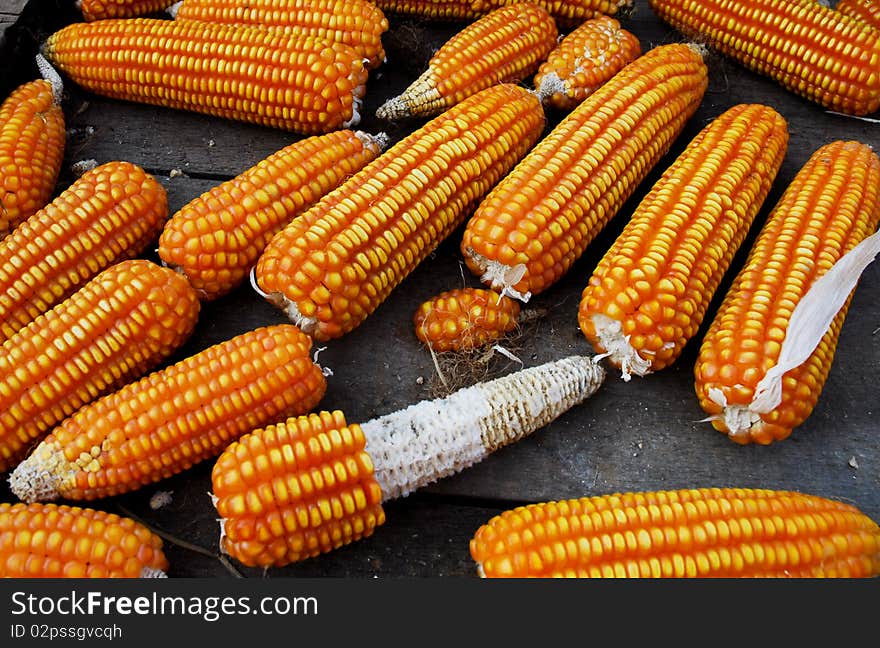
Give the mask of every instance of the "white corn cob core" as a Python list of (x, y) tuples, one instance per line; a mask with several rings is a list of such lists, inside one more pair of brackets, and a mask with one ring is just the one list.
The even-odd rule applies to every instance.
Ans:
[(523, 370), (460, 390), (445, 398), (422, 402), (360, 425), (366, 439), (366, 450), (373, 460), (375, 477), (382, 490), (384, 501), (403, 496), (438, 479), (458, 472), (483, 459), (498, 448), (517, 441), (546, 425), (572, 407), (582, 402), (594, 393), (604, 380), (605, 370), (590, 357), (574, 356)]

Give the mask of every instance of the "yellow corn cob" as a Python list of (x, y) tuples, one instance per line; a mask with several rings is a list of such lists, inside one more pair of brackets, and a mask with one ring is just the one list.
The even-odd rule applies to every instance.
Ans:
[(381, 504), (479, 462), (495, 450), (524, 438), (593, 394), (606, 376), (601, 366), (586, 357), (570, 357), (520, 371), (458, 391), (445, 398), (420, 403), (358, 425), (347, 425), (341, 412), (312, 414), (252, 432), (227, 448), (215, 464), (212, 474), (214, 501), (221, 518), (221, 548), (247, 566), (280, 566), (328, 551), (371, 534), (385, 519)]
[(773, 79), (791, 91), (832, 110), (858, 115), (873, 113), (880, 105), (880, 31), (866, 29), (862, 23), (812, 0), (649, 0), (650, 6), (659, 17), (689, 37), (700, 39), (749, 68)]
[(441, 241), (460, 225), (474, 204), (519, 160), (538, 138), (545, 122), (539, 100), (524, 89), (510, 85), (498, 85), (473, 95), (409, 135), (286, 227), (271, 240), (256, 266), (255, 285), (270, 301), (282, 309), (308, 333), (320, 340), (338, 337), (358, 326)]
[(368, 74), (360, 57), (348, 46), (309, 36), (293, 37), (280, 31), (196, 22), (138, 18), (72, 24), (49, 36), (43, 48), (45, 56), (84, 89), (112, 98), (166, 106), (310, 134), (335, 130), (356, 124)]
[(712, 416), (712, 425), (738, 443), (768, 443), (785, 438), (812, 413), (828, 374), (849, 301), (839, 311), (817, 348), (803, 364), (783, 374), (781, 403), (768, 412), (756, 411), (753, 402), (757, 385), (772, 366), (777, 363), (793, 309), (813, 283), (854, 246), (876, 230), (880, 217), (880, 161), (868, 146), (855, 142), (836, 141), (817, 150), (795, 177), (771, 213), (704, 338), (695, 367), (696, 391), (702, 408)]
[(383, 140), (364, 133), (343, 130), (298, 141), (286, 147), (234, 178), (217, 186), (186, 204), (166, 223), (159, 240), (159, 255), (165, 263), (185, 275), (203, 300), (214, 299), (229, 292), (243, 281), (273, 235), (291, 220), (372, 160), (379, 154)]
[(137, 256), (156, 240), (168, 214), (166, 191), (154, 178), (139, 167), (127, 162), (109, 162), (88, 171), (50, 203), (22, 223), (0, 243), (0, 341), (4, 340), (64, 299), (103, 269), (121, 260)]
[(569, 110), (573, 108), (625, 66), (641, 55), (641, 47), (638, 38), (630, 32), (621, 28), (619, 22), (607, 16), (600, 16), (585, 22), (565, 37), (549, 54), (534, 77), (534, 86), (544, 104), (562, 110)]
[(185, 280), (171, 271), (144, 260), (122, 261), (105, 270), (70, 297), (5, 341), (0, 349), (0, 473), (8, 470), (24, 456), (29, 448), (54, 426), (81, 406), (143, 374), (168, 356), (186, 340), (195, 326), (199, 310), (198, 298)]
[(326, 386), (323, 372), (309, 357), (311, 339), (294, 326), (286, 324), (260, 328), (215, 345), (162, 370), (149, 375), (82, 408), (55, 428), (25, 461), (19, 464), (10, 477), (10, 489), (23, 501), (42, 501), (60, 498), (88, 500), (122, 493), (170, 476), (221, 452), (229, 443), (246, 432), (276, 420), (311, 410), (322, 399)]
[(520, 307), (516, 301), (489, 290), (464, 288), (444, 292), (425, 302), (419, 307), (414, 316), (416, 336), (425, 345), (438, 352), (471, 350), (500, 338), (506, 333), (516, 328)]
[[(497, 8), (521, 2), (523, 0), (375, 0), (375, 4), (388, 13), (411, 15), (433, 20), (470, 20), (484, 15)], [(615, 15), (622, 9), (633, 7), (633, 0), (533, 0), (532, 4), (540, 6), (548, 11), (559, 24), (576, 24), (601, 14)]]
[(0, 240), (21, 222), (32, 215), (49, 202), (61, 167), (65, 143), (65, 122), (62, 110), (48, 81), (40, 79), (23, 84), (14, 90), (0, 105)]
[(168, 563), (162, 551), (162, 540), (148, 529), (130, 519), (97, 510), (51, 504), (0, 503), (0, 578), (111, 578), (164, 577)]
[(867, 577), (880, 575), (880, 527), (852, 505), (798, 492), (726, 488), (702, 488), (686, 490), (626, 493), (535, 504), (506, 511), (478, 529), (470, 543), (470, 552), (482, 577), (682, 578), (687, 577)]
[(674, 363), (687, 341), (695, 335), (712, 297), (768, 193), (786, 153), (788, 131), (784, 118), (768, 106), (739, 104), (725, 111), (698, 134), (642, 201), (614, 244), (601, 259), (581, 296), (578, 319), (580, 328), (598, 353), (606, 354), (628, 381), (630, 373), (642, 376)]
[(360, 56), (368, 60), (367, 67), (376, 68), (386, 59), (381, 38), (390, 25), (381, 10), (372, 3), (365, 0), (289, 0), (283, 3), (276, 0), (186, 0), (180, 6), (175, 16), (175, 20), (194, 20), (230, 24), (239, 24), (277, 28), (301, 35), (311, 35), (347, 44)]
[(177, 0), (76, 0), (76, 4), (82, 13), (84, 20), (88, 22), (97, 20), (123, 18), (132, 18), (162, 11), (172, 5)]
[(634, 61), (580, 104), (505, 177), (482, 202), (465, 228), (461, 249), (469, 268), (491, 287), (525, 299), (549, 287), (567, 271), (597, 233), (607, 223), (669, 147), (700, 104), (707, 85), (707, 70), (696, 48), (675, 44), (656, 47)]
[(844, 14), (862, 22), (876, 29), (880, 29), (880, 1), (876, 0), (840, 0), (836, 6), (836, 10)]
[(497, 9), (463, 29), (444, 44), (431, 58), (427, 70), (421, 75), (400, 95), (387, 100), (377, 111), (376, 116), (381, 119), (434, 116), (479, 91), (498, 83), (515, 83), (533, 73), (556, 44), (557, 32), (553, 19), (545, 10), (535, 5), (523, 3)]

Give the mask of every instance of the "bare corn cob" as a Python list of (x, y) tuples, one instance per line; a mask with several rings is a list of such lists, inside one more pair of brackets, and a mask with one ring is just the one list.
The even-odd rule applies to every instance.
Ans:
[(707, 85), (707, 70), (697, 49), (686, 45), (674, 44), (657, 47), (635, 60), (580, 104), (505, 177), (482, 202), (466, 226), (461, 246), (468, 267), (492, 288), (525, 299), (542, 291), (561, 278), (671, 145), (701, 101)]
[(463, 288), (444, 292), (423, 303), (413, 316), (417, 339), (432, 349), (438, 352), (471, 350), (498, 339), (508, 332), (516, 328), (520, 307), (516, 301), (492, 291), (483, 289)]
[(0, 240), (21, 222), (35, 213), (50, 201), (61, 166), (65, 144), (65, 120), (60, 104), (60, 97), (56, 97), (49, 81), (41, 79), (23, 84), (14, 90), (0, 105)]
[(315, 414), (257, 430), (231, 445), (220, 457), (211, 472), (215, 505), (221, 517), (221, 548), (248, 566), (280, 566), (328, 551), (371, 534), (385, 519), (381, 503), (407, 494), (420, 487), (471, 466), (500, 447), (513, 443), (546, 425), (593, 394), (605, 378), (603, 369), (587, 357), (569, 357), (462, 389), (443, 399), (425, 401), (360, 425), (347, 425), (341, 412)]
[(377, 111), (376, 116), (381, 119), (434, 116), (479, 91), (498, 83), (515, 83), (533, 73), (556, 44), (557, 32), (553, 19), (544, 9), (532, 4), (521, 3), (495, 10), (466, 27), (441, 46), (429, 61), (428, 69), (399, 95), (388, 100)]
[(356, 124), (368, 74), (359, 55), (346, 45), (310, 36), (294, 37), (283, 32), (239, 26), (140, 18), (74, 23), (49, 36), (43, 48), (46, 57), (86, 90), (109, 97), (187, 110), (309, 134), (330, 131)]
[(482, 577), (682, 578), (687, 577), (867, 577), (880, 575), (880, 527), (851, 504), (796, 492), (727, 488), (701, 488), (685, 490), (625, 493), (535, 504), (506, 511), (478, 529), (470, 543), (470, 552)]
[(581, 296), (578, 319), (580, 328), (597, 352), (606, 355), (628, 381), (631, 373), (642, 376), (672, 364), (698, 329), (714, 293), (768, 193), (787, 151), (788, 131), (784, 118), (769, 106), (739, 104), (727, 110), (702, 130), (667, 170), (639, 205), (618, 238), (600, 261)]
[(164, 10), (174, 4), (175, 0), (76, 0), (76, 4), (82, 13), (85, 21), (89, 22), (97, 20), (124, 18), (133, 18), (146, 15)]
[(360, 56), (368, 60), (367, 67), (376, 68), (386, 59), (381, 37), (389, 28), (388, 20), (379, 8), (365, 0), (289, 0), (283, 3), (276, 0), (184, 0), (176, 11), (175, 19), (269, 27), (276, 28), (300, 35), (310, 35), (347, 44)]
[(236, 177), (213, 188), (186, 204), (165, 225), (159, 240), (159, 255), (166, 264), (185, 275), (203, 300), (211, 300), (228, 293), (245, 279), (270, 239), (290, 221), (375, 158), (384, 144), (384, 136), (374, 137), (365, 133), (342, 130), (301, 140), (282, 149)]
[(322, 398), (327, 385), (321, 369), (310, 358), (311, 339), (294, 326), (285, 324), (260, 328), (213, 346), (160, 371), (151, 374), (78, 410), (50, 433), (10, 476), (10, 489), (23, 501), (42, 501), (60, 498), (88, 500), (122, 493), (176, 474), (207, 458), (216, 456), (231, 442), (244, 433), (277, 420), (311, 410)]
[(702, 40), (750, 69), (774, 79), (789, 90), (832, 110), (858, 115), (873, 113), (880, 105), (880, 42), (880, 32), (864, 28), (861, 22), (811, 0), (649, 0), (650, 6), (659, 17), (689, 37)]
[(185, 341), (195, 326), (199, 311), (199, 303), (194, 292), (183, 278), (171, 271), (145, 260), (131, 260), (118, 263), (103, 271), (70, 297), (6, 340), (0, 348), (0, 473), (12, 468), (45, 433), (83, 405), (152, 369)]
[(296, 323), (320, 341), (338, 337), (358, 326), (387, 296), (463, 219), (495, 182), (511, 169), (539, 137), (545, 121), (539, 100), (524, 89), (510, 85), (497, 85), (473, 95), (409, 135), (286, 227), (271, 240), (256, 266), (255, 285)]
[(735, 442), (768, 444), (785, 438), (812, 413), (830, 369), (839, 335), (847, 310), (851, 293), (817, 346), (805, 362), (785, 373), (781, 383), (781, 402), (767, 411), (754, 401), (763, 377), (778, 363), (792, 313), (812, 284), (861, 241), (876, 230), (880, 217), (880, 161), (868, 146), (855, 142), (836, 141), (817, 150), (795, 177), (771, 213), (752, 248), (747, 261), (733, 283), (704, 338), (695, 367), (696, 392), (703, 409), (711, 415), (712, 425)]
[(862, 22), (876, 29), (880, 29), (880, 1), (876, 0), (840, 0), (836, 6), (836, 10), (844, 14)]
[[(470, 20), (484, 15), (495, 9), (517, 3), (523, 0), (375, 0), (375, 4), (388, 13), (411, 15), (434, 20)], [(576, 24), (601, 14), (614, 15), (622, 10), (633, 7), (633, 0), (536, 0), (531, 3), (540, 6), (547, 10), (560, 25)]]
[(0, 503), (0, 578), (112, 578), (164, 577), (169, 565), (162, 551), (162, 539), (140, 524), (127, 518), (97, 510), (53, 504)]
[(534, 77), (534, 86), (544, 105), (568, 111), (573, 108), (625, 66), (642, 54), (638, 37), (621, 27), (618, 21), (607, 16), (600, 16), (585, 22), (565, 37), (549, 54)]
[(156, 240), (168, 215), (167, 198), (164, 188), (141, 168), (128, 162), (116, 161), (101, 165), (84, 174), (50, 203), (23, 222), (8, 236), (0, 242), (0, 341), (4, 340), (70, 295), (100, 271), (119, 261), (137, 256)]

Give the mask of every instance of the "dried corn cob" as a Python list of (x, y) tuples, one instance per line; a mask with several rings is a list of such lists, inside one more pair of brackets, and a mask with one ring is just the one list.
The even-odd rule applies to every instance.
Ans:
[(675, 44), (656, 47), (634, 61), (584, 101), (547, 136), (487, 196), (468, 223), (460, 246), (468, 267), (492, 288), (523, 299), (542, 291), (562, 277), (669, 147), (698, 107), (707, 86), (707, 70), (696, 48)]
[(172, 475), (221, 452), (231, 441), (256, 427), (311, 410), (323, 396), (327, 384), (321, 369), (309, 358), (311, 339), (291, 324), (259, 328), (213, 346), (160, 371), (151, 374), (84, 407), (55, 428), (10, 477), (10, 489), (23, 501), (45, 501), (60, 497), (79, 500), (93, 499), (122, 493)]
[[(470, 20), (484, 15), (495, 9), (520, 2), (523, 0), (375, 0), (375, 4), (384, 11), (396, 14), (411, 15), (433, 20)], [(633, 7), (633, 0), (533, 0), (532, 3), (546, 9), (560, 25), (576, 24), (601, 14), (614, 15), (622, 10)]]
[(167, 222), (159, 239), (159, 255), (165, 263), (185, 275), (204, 300), (214, 299), (237, 287), (247, 276), (271, 237), (295, 217), (376, 157), (384, 143), (384, 136), (374, 137), (365, 133), (343, 130), (298, 141), (284, 148), (236, 177), (213, 188), (188, 203)]
[(880, 107), (880, 74), (875, 73), (880, 66), (880, 32), (864, 28), (862, 23), (812, 0), (752, 0), (745, 2), (726, 0), (649, 0), (649, 5), (659, 17), (689, 37), (700, 39), (754, 71), (772, 78), (791, 91), (832, 110), (858, 115), (872, 113)]
[(867, 577), (880, 575), (880, 527), (852, 505), (798, 492), (727, 488), (704, 488), (687, 490), (626, 493), (535, 504), (506, 511), (478, 529), (469, 546), (481, 577), (586, 577), (597, 578), (724, 577)]
[(764, 390), (764, 380), (780, 363), (793, 311), (810, 287), (844, 255), (874, 231), (880, 221), (880, 161), (868, 146), (855, 142), (837, 141), (819, 148), (798, 173), (775, 206), (705, 336), (695, 365), (696, 391), (702, 408), (711, 415), (712, 425), (736, 442), (768, 444), (785, 438), (812, 413), (828, 374), (852, 290), (835, 288), (832, 292), (848, 296), (816, 348), (803, 363), (781, 375), (781, 402), (767, 406), (758, 398)]
[(687, 341), (695, 335), (712, 297), (768, 193), (786, 153), (788, 130), (784, 118), (769, 106), (740, 104), (727, 110), (702, 130), (669, 168), (642, 201), (614, 244), (602, 258), (582, 294), (578, 317), (580, 328), (598, 353), (605, 354), (628, 381), (631, 373), (642, 376), (674, 363)]
[(423, 303), (414, 315), (414, 324), (417, 338), (424, 344), (438, 352), (471, 350), (498, 339), (508, 332), (516, 328), (520, 307), (516, 301), (492, 291), (482, 289), (464, 288), (444, 292)]
[(641, 47), (638, 38), (630, 32), (621, 28), (619, 22), (607, 16), (600, 16), (585, 22), (565, 37), (549, 54), (534, 77), (534, 86), (544, 105), (563, 110), (572, 109), (624, 67), (641, 55)]
[(176, 0), (76, 0), (76, 4), (82, 13), (85, 21), (90, 22), (96, 20), (139, 17), (161, 11), (173, 5)]
[(121, 260), (137, 256), (157, 238), (168, 213), (166, 191), (154, 178), (139, 167), (127, 162), (109, 162), (88, 171), (50, 203), (18, 226), (12, 233), (0, 242), (0, 341), (7, 339), (38, 316), (63, 300), (103, 269)]
[(184, 0), (175, 13), (175, 20), (196, 20), (206, 22), (263, 26), (280, 29), (301, 35), (310, 35), (347, 44), (360, 56), (368, 60), (367, 67), (376, 68), (386, 59), (382, 43), (382, 34), (388, 30), (389, 24), (381, 10), (372, 3), (365, 0), (290, 0), (281, 4), (276, 0)]
[(86, 90), (108, 97), (194, 111), (309, 134), (344, 128), (359, 122), (359, 109), (368, 75), (361, 58), (348, 46), (309, 36), (293, 37), (283, 32), (239, 26), (140, 18), (74, 23), (49, 36), (43, 48), (47, 58)]
[(221, 548), (246, 565), (279, 566), (328, 551), (371, 534), (385, 520), (381, 502), (406, 495), (419, 487), (460, 471), (481, 460), (500, 447), (513, 443), (546, 425), (593, 394), (605, 378), (602, 368), (587, 357), (570, 357), (459, 390), (445, 399), (426, 401), (360, 425), (347, 425), (341, 412), (313, 414), (253, 432), (232, 445), (220, 456), (212, 472), (215, 505), (221, 517)]
[(840, 0), (836, 6), (837, 11), (862, 22), (876, 29), (880, 29), (880, 1), (876, 0)]
[(22, 458), (30, 447), (55, 425), (83, 405), (152, 369), (183, 343), (195, 327), (199, 309), (197, 297), (185, 280), (171, 271), (145, 260), (131, 260), (118, 263), (103, 271), (69, 298), (10, 337), (0, 348), (0, 473), (8, 470)]
[(399, 95), (388, 100), (377, 111), (376, 116), (381, 119), (434, 116), (481, 90), (498, 83), (515, 83), (532, 74), (556, 44), (557, 30), (553, 20), (545, 10), (535, 5), (522, 3), (498, 9), (469, 25), (446, 42), (430, 59), (428, 69)]
[(97, 510), (53, 504), (18, 504), (0, 503), (0, 578), (110, 578), (164, 577), (169, 564), (162, 551), (162, 540), (148, 529), (130, 519)]
[(60, 97), (56, 97), (50, 82), (40, 79), (19, 86), (0, 104), (0, 240), (20, 223), (44, 207), (51, 197), (61, 166), (65, 144), (65, 120), (60, 104)]
[(499, 84), (464, 100), (401, 141), (274, 236), (256, 265), (255, 286), (308, 333), (320, 340), (338, 337), (358, 326), (387, 296), (464, 218), (490, 187), (514, 165), (537, 139), (545, 123), (539, 100), (523, 88)]

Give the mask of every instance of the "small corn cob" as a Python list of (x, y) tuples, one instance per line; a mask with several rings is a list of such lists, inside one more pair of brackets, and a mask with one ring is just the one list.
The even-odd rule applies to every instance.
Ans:
[(6, 340), (17, 331), (67, 297), (102, 270), (119, 261), (137, 256), (156, 240), (168, 215), (167, 198), (164, 188), (140, 167), (127, 162), (110, 162), (89, 170), (50, 203), (23, 222), (8, 236), (0, 242), (0, 341)]
[(84, 89), (108, 97), (187, 110), (309, 134), (327, 132), (357, 124), (368, 73), (360, 56), (346, 45), (309, 36), (295, 37), (273, 30), (196, 22), (138, 18), (74, 23), (49, 36), (43, 47), (45, 56)]
[(862, 22), (876, 29), (880, 29), (880, 0), (840, 0), (836, 6), (836, 10), (844, 14)]
[(87, 500), (119, 494), (176, 474), (205, 459), (218, 455), (229, 443), (245, 433), (270, 422), (310, 411), (322, 398), (327, 385), (321, 369), (310, 358), (311, 339), (294, 326), (286, 324), (260, 328), (215, 345), (162, 370), (149, 375), (82, 408), (55, 428), (9, 478), (11, 491), (24, 501), (44, 501), (59, 498)]
[(169, 565), (162, 551), (162, 539), (147, 528), (131, 519), (97, 510), (53, 504), (18, 504), (0, 503), (0, 578), (119, 578), (164, 577)]
[(545, 10), (535, 5), (523, 3), (497, 9), (464, 28), (444, 44), (430, 59), (428, 69), (399, 95), (388, 100), (377, 111), (376, 116), (381, 119), (393, 119), (434, 116), (481, 90), (498, 83), (515, 83), (532, 74), (557, 43), (557, 31), (553, 19)]
[(702, 130), (658, 181), (636, 209), (623, 231), (596, 267), (581, 297), (578, 319), (580, 328), (598, 353), (606, 355), (628, 381), (631, 373), (642, 376), (672, 364), (698, 329), (712, 297), (768, 193), (787, 151), (788, 131), (784, 118), (769, 106), (740, 104), (727, 110)]
[(49, 81), (41, 79), (23, 84), (14, 90), (0, 106), (0, 240), (20, 223), (35, 213), (49, 202), (61, 167), (65, 144), (65, 120), (60, 104)]
[(185, 275), (203, 300), (211, 300), (228, 293), (244, 280), (271, 238), (290, 221), (375, 158), (384, 144), (384, 136), (374, 137), (365, 133), (342, 130), (301, 140), (282, 149), (236, 177), (217, 186), (186, 204), (166, 223), (159, 240), (159, 255), (166, 264)]
[(812, 413), (829, 372), (852, 290), (844, 291), (848, 297), (813, 352), (803, 363), (783, 374), (781, 385), (781, 402), (768, 410), (755, 401), (763, 378), (778, 364), (793, 311), (813, 283), (827, 272), (845, 254), (876, 230), (880, 217), (880, 160), (866, 144), (838, 141), (819, 148), (798, 173), (772, 211), (751, 250), (745, 265), (734, 281), (705, 336), (695, 365), (696, 393), (713, 426), (735, 442), (767, 444), (785, 438)]
[(280, 566), (320, 554), (370, 535), (386, 519), (381, 504), (479, 462), (499, 447), (513, 443), (546, 425), (593, 394), (605, 378), (603, 369), (587, 357), (569, 357), (460, 390), (443, 399), (425, 401), (360, 425), (347, 425), (342, 412), (323, 413), (297, 418), (247, 434), (221, 454), (212, 472), (214, 501), (221, 518), (221, 549), (248, 566)]
[(535, 504), (508, 510), (479, 528), (470, 543), (470, 551), (481, 577), (683, 578), (690, 577), (732, 578), (737, 577), (868, 577), (880, 575), (880, 527), (852, 505), (798, 492), (727, 488), (701, 488), (686, 490), (625, 493)]
[(691, 38), (699, 39), (752, 70), (770, 77), (791, 91), (832, 110), (857, 115), (872, 113), (880, 107), (880, 75), (876, 71), (880, 66), (880, 31), (866, 29), (861, 22), (822, 5), (814, 0), (750, 0), (746, 2), (731, 0), (649, 0), (649, 5), (660, 18)]
[(76, 0), (76, 4), (82, 13), (84, 20), (88, 22), (98, 20), (124, 18), (133, 18), (159, 12), (173, 5), (176, 0)]
[[(523, 0), (374, 0), (375, 4), (384, 11), (390, 13), (417, 16), (426, 19), (441, 21), (456, 20), (471, 20), (482, 16), (498, 8), (521, 2)], [(547, 10), (560, 25), (576, 24), (602, 14), (614, 15), (623, 9), (631, 8), (634, 4), (632, 0), (533, 0), (532, 3)]]
[(276, 0), (184, 0), (176, 11), (175, 19), (269, 27), (285, 30), (300, 35), (310, 35), (347, 44), (360, 56), (368, 60), (367, 67), (376, 68), (386, 59), (381, 37), (389, 28), (388, 20), (379, 8), (365, 0), (289, 0), (281, 4)]
[(635, 60), (580, 104), (505, 177), (482, 202), (466, 226), (461, 246), (468, 267), (492, 288), (523, 299), (542, 291), (563, 276), (599, 231), (607, 223), (669, 147), (700, 104), (707, 85), (707, 69), (696, 48), (675, 44), (657, 47)]
[(444, 292), (423, 303), (413, 316), (417, 339), (436, 352), (465, 351), (480, 347), (500, 338), (506, 333), (516, 328), (520, 307), (516, 301), (492, 291), (483, 289), (463, 288)]
[(464, 220), (472, 206), (518, 161), (539, 137), (545, 121), (539, 100), (525, 89), (510, 85), (498, 85), (471, 96), (406, 137), (287, 226), (272, 239), (256, 266), (255, 287), (318, 341), (338, 337), (358, 326), (427, 255)]
[(565, 37), (549, 54), (534, 77), (534, 86), (544, 105), (563, 110), (571, 110), (625, 66), (641, 55), (641, 47), (638, 38), (630, 32), (621, 28), (619, 22), (607, 16), (600, 16), (585, 22)]
[(9, 470), (22, 458), (30, 447), (55, 425), (83, 405), (152, 369), (185, 341), (195, 326), (199, 311), (198, 299), (185, 280), (173, 272), (145, 260), (131, 260), (118, 263), (105, 270), (66, 300), (19, 331), (0, 346), (0, 473)]

